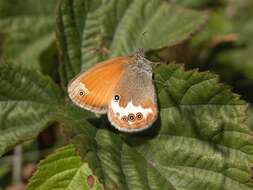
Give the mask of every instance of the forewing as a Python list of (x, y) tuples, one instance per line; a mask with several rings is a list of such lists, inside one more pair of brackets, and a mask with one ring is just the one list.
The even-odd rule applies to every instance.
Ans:
[(99, 63), (85, 72), (82, 72), (76, 77), (72, 80), (70, 82), (68, 86), (68, 94), (71, 100), (77, 105), (88, 110), (98, 113), (106, 113), (107, 111), (109, 98), (111, 97), (113, 90), (120, 79), (124, 71), (125, 66), (129, 63), (130, 57), (117, 57), (104, 62)]

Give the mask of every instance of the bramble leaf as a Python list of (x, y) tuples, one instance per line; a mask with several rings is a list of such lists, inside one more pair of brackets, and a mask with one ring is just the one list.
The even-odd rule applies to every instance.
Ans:
[(53, 15), (54, 13), (55, 1), (47, 0), (49, 1), (41, 0), (34, 1), (28, 0), (14, 0), (10, 1), (0, 1), (0, 48), (3, 52), (0, 52), (0, 57), (4, 57), (8, 60), (13, 60), (18, 63), (28, 67), (36, 69), (40, 69), (39, 60), (42, 53), (55, 41), (54, 28), (54, 19)]
[(96, 177), (94, 176), (86, 163), (82, 163), (80, 157), (77, 155), (73, 146), (69, 145), (59, 149), (54, 153), (49, 156), (39, 164), (38, 170), (32, 178), (26, 190), (56, 190), (60, 189), (69, 190), (103, 190), (102, 185), (98, 181)]
[(59, 109), (59, 105), (64, 104), (63, 92), (48, 78), (39, 73), (10, 64), (1, 63), (0, 66), (0, 131), (0, 156), (17, 144), (33, 139), (50, 123), (54, 122), (53, 115)]

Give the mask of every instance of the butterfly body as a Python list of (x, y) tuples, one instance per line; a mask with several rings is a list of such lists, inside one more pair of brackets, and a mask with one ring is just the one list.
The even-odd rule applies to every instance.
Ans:
[(143, 54), (137, 53), (136, 55), (127, 57), (118, 57), (98, 64), (87, 71), (80, 74), (69, 83), (68, 90), (69, 96), (72, 101), (79, 106), (97, 113), (107, 113), (109, 121), (111, 122), (114, 127), (121, 131), (130, 132), (140, 131), (145, 129), (152, 125), (152, 123), (156, 120), (158, 111), (157, 107), (155, 90), (152, 78), (152, 73), (151, 62), (144, 58)]

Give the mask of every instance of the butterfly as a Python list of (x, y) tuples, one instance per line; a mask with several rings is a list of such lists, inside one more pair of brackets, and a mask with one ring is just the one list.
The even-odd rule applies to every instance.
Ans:
[(73, 103), (83, 108), (93, 112), (103, 114), (107, 113), (108, 119), (113, 126), (120, 131), (129, 132), (134, 132), (141, 131), (150, 127), (154, 122), (157, 119), (158, 111), (155, 88), (152, 77), (153, 72), (151, 66), (152, 62), (145, 58), (143, 50), (140, 50), (131, 56), (125, 56), (113, 58), (99, 63), (92, 67), (86, 71), (82, 72), (69, 82), (67, 90), (68, 90), (68, 94)]

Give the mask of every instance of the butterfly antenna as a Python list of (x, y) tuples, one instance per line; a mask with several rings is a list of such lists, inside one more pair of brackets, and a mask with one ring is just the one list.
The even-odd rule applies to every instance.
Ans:
[[(140, 35), (138, 41), (137, 39), (137, 44), (135, 45), (140, 46), (136, 48), (138, 48), (136, 52), (136, 55), (142, 56), (143, 58), (144, 54), (144, 39), (145, 35), (147, 32), (146, 31), (144, 32)], [(141, 43), (138, 43), (139, 42)]]

